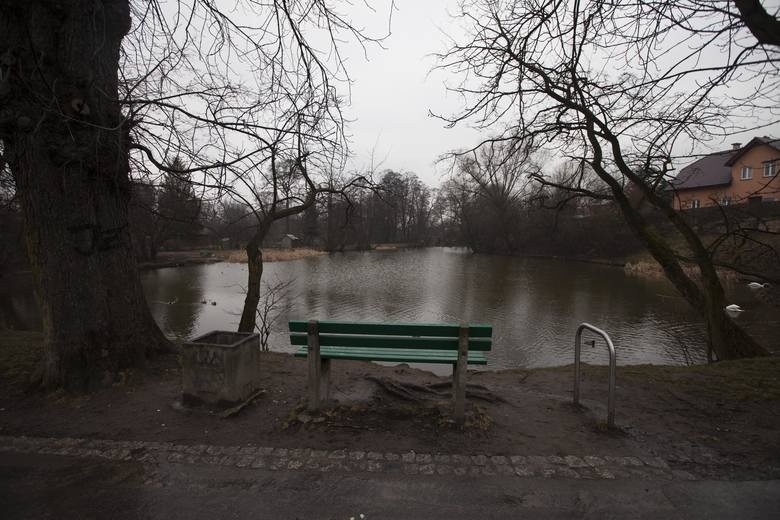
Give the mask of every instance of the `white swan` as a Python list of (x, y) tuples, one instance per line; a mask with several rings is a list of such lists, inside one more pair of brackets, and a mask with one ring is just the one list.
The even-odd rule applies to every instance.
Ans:
[(747, 284), (750, 289), (754, 289), (755, 290), (765, 288), (769, 288), (771, 284), (767, 283), (763, 283), (763, 284), (755, 282), (751, 282)]
[(739, 305), (735, 304), (731, 304), (725, 307), (725, 311), (738, 313), (744, 311)]

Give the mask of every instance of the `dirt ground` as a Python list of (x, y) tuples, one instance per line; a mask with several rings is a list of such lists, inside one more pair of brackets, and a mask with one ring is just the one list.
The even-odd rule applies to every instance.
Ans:
[(266, 446), (328, 449), (351, 448), (400, 452), (541, 455), (655, 455), (672, 462), (728, 465), (757, 478), (780, 476), (780, 358), (767, 358), (696, 367), (618, 366), (616, 431), (605, 429), (607, 367), (583, 367), (582, 408), (571, 405), (573, 368), (470, 372), (466, 425), (460, 427), (450, 420), (449, 379), (406, 366), (385, 366), (364, 362), (333, 362), (332, 401), (319, 413), (305, 412), (306, 362), (281, 353), (262, 353), (261, 386), (266, 392), (232, 418), (225, 418), (205, 409), (186, 409), (181, 406), (181, 374), (175, 354), (154, 360), (143, 374), (130, 372), (116, 385), (82, 397), (60, 393), (22, 392), (26, 372), (35, 364), (34, 348), (18, 349), (28, 336), (17, 334), (16, 341), (0, 341), (0, 434), (231, 445), (252, 444)]

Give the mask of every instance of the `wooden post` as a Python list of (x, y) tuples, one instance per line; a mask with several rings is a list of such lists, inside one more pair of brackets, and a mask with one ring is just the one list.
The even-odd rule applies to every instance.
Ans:
[(320, 399), (328, 401), (330, 393), (330, 381), (331, 359), (321, 359), (320, 390)]
[(307, 354), (308, 364), (308, 410), (313, 411), (318, 409), (320, 405), (320, 390), (321, 368), (320, 346), (318, 328), (318, 322), (315, 320), (309, 320), (307, 330), (307, 342), (308, 350)]
[(468, 346), (469, 330), (468, 325), (461, 325), (459, 329), (458, 356), (457, 362), (454, 368), (453, 386), (454, 394), (454, 417), (457, 423), (462, 423), (464, 419), (465, 403), (465, 396), (467, 369)]

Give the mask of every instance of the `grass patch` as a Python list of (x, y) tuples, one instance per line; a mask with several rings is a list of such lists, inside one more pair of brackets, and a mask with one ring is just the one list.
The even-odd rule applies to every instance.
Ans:
[(41, 332), (18, 331), (2, 330), (0, 334), (0, 395), (16, 395), (22, 393), (28, 388), (31, 376), (38, 366), (42, 358), (42, 346), (43, 336)]
[[(264, 262), (287, 261), (328, 254), (326, 252), (308, 248), (286, 249), (279, 249), (263, 248), (263, 258)], [(216, 252), (225, 262), (242, 263), (247, 263), (246, 252), (242, 250), (229, 250)]]
[[(617, 384), (653, 385), (660, 388), (667, 387), (687, 393), (691, 395), (716, 400), (741, 401), (763, 401), (780, 399), (780, 357), (768, 357), (719, 362), (709, 365), (681, 366), (643, 365), (617, 366)], [(583, 374), (590, 377), (601, 378), (606, 382), (608, 375), (608, 367), (582, 364)], [(539, 369), (533, 370), (568, 371), (573, 374), (573, 366)]]

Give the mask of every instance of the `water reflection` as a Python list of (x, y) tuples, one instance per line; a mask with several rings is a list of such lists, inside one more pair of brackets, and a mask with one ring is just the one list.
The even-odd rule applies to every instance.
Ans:
[[(578, 324), (585, 320), (608, 331), (616, 344), (619, 364), (651, 363), (675, 364), (704, 361), (704, 331), (695, 314), (666, 281), (626, 276), (620, 268), (566, 261), (473, 255), (460, 248), (432, 248), (412, 250), (344, 253), (265, 265), (264, 281), (293, 281), (271, 339), (272, 349), (291, 352), (285, 333), (287, 319), (330, 319), (355, 321), (468, 322), (490, 323), (494, 326), (494, 348), (488, 368), (551, 366), (572, 363), (574, 333)], [(239, 321), (247, 266), (239, 264), (215, 264), (157, 270), (143, 273), (143, 285), (154, 317), (167, 334), (187, 338), (215, 329), (234, 329)], [(750, 310), (740, 315), (740, 322), (760, 341), (772, 350), (779, 350), (777, 310), (758, 302), (741, 286), (732, 291), (731, 300)], [(583, 349), (583, 361), (603, 364), (607, 362), (606, 348)], [(680, 345), (688, 346), (686, 355)]]

